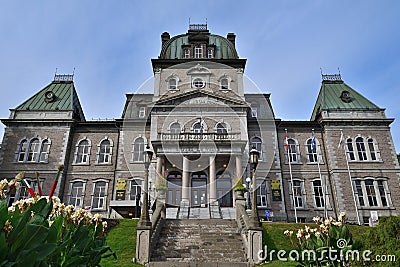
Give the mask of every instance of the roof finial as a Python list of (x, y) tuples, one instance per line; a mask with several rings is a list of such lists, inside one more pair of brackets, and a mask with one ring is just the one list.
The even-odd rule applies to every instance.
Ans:
[(72, 75), (74, 75), (75, 70), (75, 66), (73, 69), (73, 71)]
[(339, 76), (341, 73), (340, 72), (340, 68), (338, 66), (338, 72)]
[(320, 70), (322, 76), (323, 74), (322, 67), (320, 67)]

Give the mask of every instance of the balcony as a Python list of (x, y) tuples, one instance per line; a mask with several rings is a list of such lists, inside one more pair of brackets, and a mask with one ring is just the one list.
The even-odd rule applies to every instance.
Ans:
[(212, 141), (227, 141), (240, 140), (241, 134), (239, 133), (158, 133), (157, 138), (157, 140), (162, 141), (201, 141), (205, 140)]

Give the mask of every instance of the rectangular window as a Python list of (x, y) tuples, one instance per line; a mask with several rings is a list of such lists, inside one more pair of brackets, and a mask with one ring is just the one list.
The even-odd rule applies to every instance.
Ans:
[(268, 206), (267, 195), (267, 180), (264, 180), (261, 184), (257, 189), (257, 206), (266, 207)]
[(320, 180), (316, 180), (312, 182), (313, 184), (313, 190), (315, 206), (317, 208), (322, 208), (325, 206), (324, 203), (324, 197), (323, 188)]
[(376, 195), (376, 193), (374, 185), (373, 180), (366, 180), (365, 182), (365, 186), (367, 194), (367, 198), (368, 200), (369, 206), (373, 207), (374, 206), (378, 206)]
[(361, 184), (361, 181), (360, 180), (356, 180), (355, 183), (356, 190), (358, 197), (360, 207), (361, 206), (365, 206), (364, 198), (363, 196), (363, 192)]
[(106, 189), (107, 185), (106, 182), (104, 182), (100, 181), (102, 182), (97, 182), (93, 185), (95, 186), (94, 188), (92, 204), (92, 209), (105, 209), (106, 201)]
[(203, 58), (203, 50), (201, 45), (199, 45), (194, 48), (194, 52), (195, 58)]
[(188, 49), (184, 49), (184, 58), (190, 58), (190, 50)]
[(140, 107), (139, 112), (139, 118), (144, 118), (146, 115), (146, 107)]
[(78, 207), (82, 208), (83, 206), (83, 200), (84, 186), (83, 182), (73, 182), (71, 186), (71, 188), (69, 204), (75, 206), (73, 207)]
[(130, 185), (129, 199), (132, 200), (140, 200), (141, 196), (141, 189), (142, 181), (140, 180), (131, 180)]
[(303, 182), (298, 180), (294, 180), (293, 183), (293, 190), (294, 194), (293, 196), (296, 209), (297, 208), (302, 208), (304, 207), (303, 192)]
[(213, 58), (213, 49), (208, 49), (207, 52), (207, 58)]
[(387, 207), (388, 205), (387, 199), (386, 196), (386, 192), (384, 186), (384, 182), (381, 180), (379, 180), (378, 183), (378, 188), (382, 204), (382, 206)]

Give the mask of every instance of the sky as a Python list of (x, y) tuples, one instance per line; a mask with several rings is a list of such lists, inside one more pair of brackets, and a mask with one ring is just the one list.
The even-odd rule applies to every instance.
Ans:
[[(396, 151), (400, 154), (400, 108), (399, 101), (400, 83), (398, 79), (400, 71), (400, 1), (394, 0), (375, 1), (367, 0), (286, 0), (234, 1), (230, 0), (174, 1), (98, 0), (38, 1), (0, 1), (0, 118), (8, 118), (10, 108), (14, 108), (53, 81), (55, 71), (68, 74), (74, 72), (74, 82), (87, 120), (121, 118), (126, 93), (133, 93), (152, 75), (151, 58), (158, 58), (161, 46), (160, 35), (166, 30), (172, 36), (188, 32), (189, 17), (192, 23), (207, 23), (211, 33), (225, 36), (229, 31), (236, 34), (236, 47), (240, 57), (247, 59), (245, 74), (265, 93), (270, 93), (275, 116), (285, 120), (309, 120), (321, 85), (321, 69), (324, 74), (336, 74), (339, 68), (343, 79), (346, 83), (380, 107), (385, 108), (387, 117), (397, 119), (391, 126)], [(0, 137), (5, 130), (0, 126)]]

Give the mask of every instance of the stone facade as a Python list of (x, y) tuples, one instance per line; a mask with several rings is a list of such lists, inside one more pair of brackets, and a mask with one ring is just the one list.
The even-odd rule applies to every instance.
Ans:
[[(2, 178), (11, 178), (21, 171), (27, 171), (27, 178), (34, 187), (35, 171), (40, 173), (43, 192), (49, 192), (59, 164), (65, 166), (55, 194), (64, 202), (100, 213), (108, 217), (137, 217), (143, 198), (143, 186), (144, 174), (143, 155), (146, 144), (155, 152), (149, 174), (149, 195), (151, 204), (158, 195), (157, 190), (166, 179), (166, 206), (206, 207), (217, 201), (220, 207), (233, 207), (235, 198), (231, 190), (239, 178), (247, 187), (252, 174), (248, 155), (253, 146), (261, 153), (256, 171), (258, 211), (261, 218), (276, 221), (311, 221), (314, 216), (336, 216), (343, 211), (347, 212), (350, 221), (368, 224), (374, 211), (379, 216), (398, 215), (400, 206), (400, 170), (390, 131), (391, 119), (386, 118), (384, 110), (377, 107), (343, 82), (339, 76), (324, 76), (311, 120), (287, 121), (275, 118), (268, 93), (246, 93), (243, 76), (246, 60), (238, 57), (235, 47), (235, 36), (230, 33), (229, 38), (211, 34), (202, 28), (171, 38), (166, 32), (162, 36), (162, 49), (159, 57), (152, 60), (154, 75), (154, 94), (128, 94), (121, 118), (111, 121), (86, 121), (71, 76), (64, 77), (57, 75), (51, 83), (11, 112), (9, 118), (1, 120), (6, 127), (0, 151), (0, 174)], [(26, 192), (20, 191), (10, 202), (26, 197)]]

